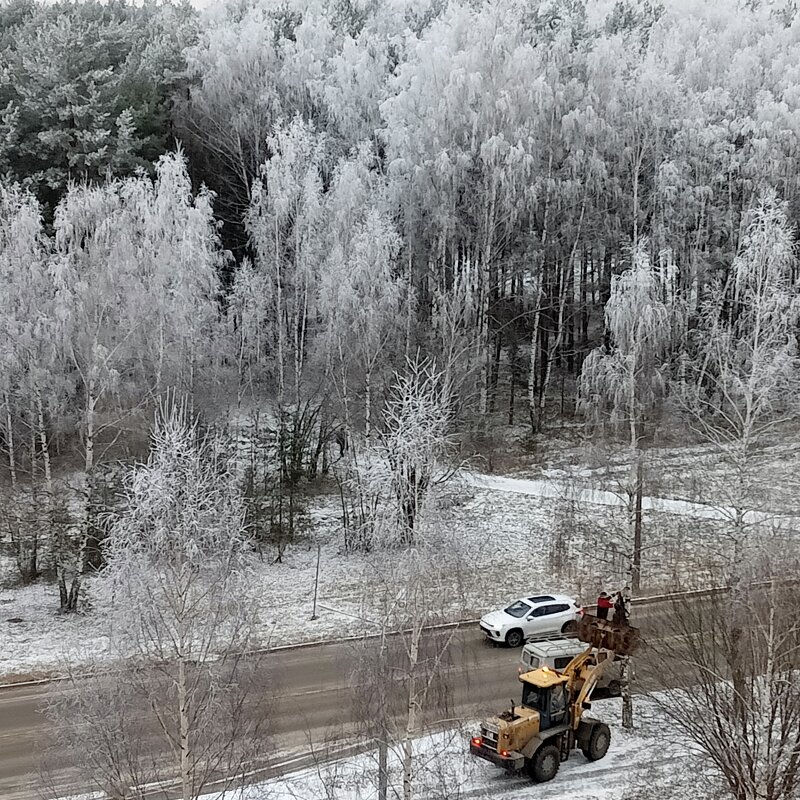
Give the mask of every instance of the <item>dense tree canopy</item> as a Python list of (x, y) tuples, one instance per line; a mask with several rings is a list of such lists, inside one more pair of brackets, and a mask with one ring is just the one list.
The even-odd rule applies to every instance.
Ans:
[[(76, 435), (87, 445), (93, 415), (133, 413), (175, 385), (207, 410), (254, 400), (276, 404), (287, 481), (313, 474), (331, 435), (341, 448), (373, 434), (398, 370), (410, 357), (430, 358), (448, 383), (453, 423), (484, 425), (504, 401), (509, 421), (527, 418), (534, 433), (547, 427), (557, 386), (560, 412), (574, 410), (583, 361), (599, 346), (619, 360), (632, 399), (648, 395), (611, 321), (619, 288), (645, 264), (670, 266), (658, 279), (665, 317), (675, 321), (658, 350), (659, 397), (667, 397), (674, 376), (713, 375), (706, 335), (748, 339), (747, 316), (731, 317), (754, 233), (744, 234), (754, 208), (772, 208), (774, 226), (792, 243), (800, 198), (800, 20), (780, 3), (654, 3), (649, 0), (383, 0), (232, 0), (199, 13), (184, 5), (81, 2), (49, 5), (17, 0), (0, 10), (0, 168), (3, 174), (0, 264), (8, 319), (28, 320), (2, 355), (7, 451), (20, 424), (34, 424), (45, 444)], [(789, 245), (780, 276), (782, 303), (795, 308), (798, 272)], [(789, 325), (780, 347), (793, 354), (797, 331)]]

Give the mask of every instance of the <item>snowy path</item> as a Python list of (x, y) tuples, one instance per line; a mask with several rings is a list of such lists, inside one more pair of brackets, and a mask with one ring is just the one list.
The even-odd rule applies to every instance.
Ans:
[[(540, 479), (524, 479), (473, 473), (465, 473), (462, 478), (470, 485), (490, 490), (573, 501), (577, 503), (619, 507), (626, 505), (626, 499), (622, 494), (604, 490), (582, 487), (564, 482)], [(703, 519), (732, 521), (737, 513), (731, 507), (680, 500), (647, 496), (642, 499), (642, 510)], [(768, 524), (778, 529), (792, 530), (800, 528), (800, 518), (761, 511), (747, 511), (743, 517), (746, 524)]]

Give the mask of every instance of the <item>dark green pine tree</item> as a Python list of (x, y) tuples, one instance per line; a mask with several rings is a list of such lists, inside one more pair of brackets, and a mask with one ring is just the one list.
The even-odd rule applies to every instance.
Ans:
[(149, 168), (158, 156), (173, 145), (170, 134), (170, 106), (178, 75), (183, 70), (182, 51), (195, 37), (195, 12), (188, 6), (146, 4), (137, 7), (124, 2), (68, 2), (47, 6), (20, 0), (0, 13), (0, 59), (5, 66), (0, 73), (0, 172), (31, 187), (50, 211), (54, 208), (69, 182), (101, 179), (108, 173), (126, 175), (140, 167)]

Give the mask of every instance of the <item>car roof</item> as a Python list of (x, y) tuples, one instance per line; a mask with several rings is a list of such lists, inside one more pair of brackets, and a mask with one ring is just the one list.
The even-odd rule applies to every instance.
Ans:
[(577, 654), (584, 651), (588, 646), (576, 639), (562, 639), (560, 640), (546, 640), (526, 643), (524, 647), (525, 652), (547, 657), (556, 657)]
[(520, 599), (525, 602), (532, 603), (536, 605), (547, 603), (562, 603), (577, 604), (574, 599), (565, 595), (553, 594), (544, 594), (540, 595), (534, 595)]

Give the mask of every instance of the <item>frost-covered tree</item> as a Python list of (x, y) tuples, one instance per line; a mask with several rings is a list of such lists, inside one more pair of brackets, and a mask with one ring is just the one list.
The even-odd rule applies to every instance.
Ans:
[(697, 775), (701, 784), (707, 781), (718, 794), (721, 783), (724, 794), (736, 800), (790, 800), (800, 791), (800, 687), (796, 678), (800, 662), (798, 647), (800, 632), (792, 589), (798, 579), (796, 548), (749, 562), (746, 581), (739, 590), (748, 611), (743, 624), (732, 615), (729, 595), (723, 593), (698, 601), (676, 601), (665, 616), (663, 632), (642, 657), (642, 668), (648, 683), (656, 689), (651, 698), (666, 719), (666, 733), (690, 743), (704, 755), (704, 765)]
[(634, 592), (639, 589), (642, 553), (641, 512), (642, 440), (654, 413), (666, 390), (666, 368), (669, 362), (673, 323), (680, 310), (680, 303), (674, 294), (674, 265), (666, 260), (661, 267), (653, 267), (643, 249), (634, 251), (634, 265), (613, 280), (610, 297), (605, 308), (605, 321), (608, 344), (593, 351), (584, 361), (580, 382), (581, 403), (589, 418), (596, 424), (602, 425), (607, 421), (626, 429), (630, 458), (630, 478), (626, 490), (630, 520), (631, 548), (631, 584)]
[[(146, 783), (163, 788), (176, 786), (182, 800), (193, 800), (207, 789), (228, 790), (236, 786), (245, 767), (265, 755), (264, 723), (267, 694), (257, 657), (243, 655), (254, 643), (257, 609), (252, 572), (255, 556), (234, 474), (217, 441), (202, 439), (184, 404), (158, 415), (152, 436), (152, 451), (147, 463), (136, 468), (129, 479), (126, 508), (113, 523), (108, 543), (108, 565), (92, 588), (95, 603), (107, 613), (112, 656), (124, 661), (126, 669), (95, 676), (93, 681), (73, 680), (73, 691), (56, 695), (49, 711), (69, 732), (67, 752), (88, 781), (114, 797), (130, 797), (129, 786)], [(121, 684), (125, 704), (114, 701)], [(110, 698), (106, 704), (97, 703), (98, 696)], [(85, 728), (92, 732), (88, 737), (78, 733)], [(143, 727), (149, 732), (141, 742)]]
[(321, 272), (319, 291), (320, 312), (325, 320), (328, 357), (335, 365), (332, 378), (339, 390), (343, 406), (346, 431), (350, 437), (354, 430), (351, 407), (350, 386), (355, 379), (363, 388), (363, 431), (368, 445), (372, 430), (375, 386), (385, 374), (404, 331), (402, 304), (406, 297), (404, 282), (397, 275), (397, 258), (401, 240), (386, 210), (385, 191), (380, 179), (371, 169), (375, 161), (369, 148), (363, 147), (356, 159), (340, 164), (327, 200), (327, 223), (331, 239), (330, 254)]
[(60, 578), (62, 609), (75, 611), (93, 538), (93, 473), (98, 460), (116, 440), (122, 420), (151, 403), (156, 394), (176, 385), (194, 401), (198, 372), (211, 361), (219, 291), (217, 269), (221, 259), (209, 197), (205, 190), (192, 197), (185, 162), (180, 154), (164, 156), (158, 164), (156, 182), (145, 176), (72, 187), (56, 210), (54, 263), (51, 273), (55, 304), (56, 333), (63, 362), (75, 387), (72, 399), (81, 445), (87, 510), (74, 555), (66, 559), (71, 578)]
[[(673, 267), (668, 261), (660, 272), (652, 266), (645, 253), (640, 248), (633, 253), (633, 266), (613, 280), (605, 312), (606, 330), (610, 345), (593, 351), (584, 362), (580, 380), (580, 393), (585, 411), (599, 422), (608, 419), (627, 428), (629, 455), (629, 477), (626, 487), (629, 533), (631, 591), (638, 592), (641, 583), (642, 543), (642, 441), (646, 426), (664, 393), (666, 382), (665, 370), (670, 353), (672, 323), (677, 301), (673, 296), (669, 305)], [(623, 697), (623, 723), (627, 728), (633, 725), (632, 699), (626, 687)]]
[[(377, 770), (378, 798), (401, 797), (405, 800), (420, 796), (436, 798), (448, 796), (453, 787), (430, 786), (429, 760), (424, 752), (415, 750), (415, 740), (451, 716), (452, 684), (452, 631), (429, 631), (445, 613), (452, 594), (452, 577), (460, 569), (452, 548), (446, 555), (439, 552), (430, 531), (421, 531), (415, 546), (390, 559), (380, 554), (372, 570), (376, 585), (369, 603), (381, 622), (378, 635), (359, 642), (353, 661), (353, 701), (354, 715), (367, 743), (377, 747)], [(389, 754), (401, 764), (401, 786), (392, 786)]]
[(451, 391), (441, 372), (427, 362), (417, 359), (408, 361), (406, 371), (397, 375), (396, 381), (383, 413), (384, 428), (381, 439), (381, 448), (390, 467), (391, 484), (396, 503), (397, 522), (403, 544), (414, 544), (417, 518), (429, 493), (434, 487), (452, 474), (452, 468), (447, 459), (450, 440)]
[(794, 231), (787, 219), (786, 205), (772, 192), (765, 193), (752, 210), (739, 252), (726, 281), (715, 285), (702, 309), (701, 323), (694, 343), (696, 348), (679, 391), (681, 400), (693, 429), (710, 445), (728, 472), (721, 490), (722, 510), (727, 516), (732, 547), (728, 553), (730, 596), (731, 636), (734, 640), (732, 676), (739, 697), (743, 697), (747, 666), (745, 655), (736, 645), (745, 635), (749, 611), (742, 589), (748, 564), (771, 542), (769, 523), (751, 512), (763, 510), (765, 494), (757, 450), (764, 437), (797, 414), (800, 387), (800, 360), (798, 356), (798, 325), (800, 321), (800, 282), (797, 271)]
[(219, 301), (221, 296), (220, 271), (225, 263), (212, 206), (212, 195), (203, 187), (193, 194), (186, 158), (180, 149), (160, 158), (155, 167), (155, 181), (143, 176), (128, 179), (118, 185), (119, 207), (115, 247), (119, 258), (131, 259), (139, 288), (126, 298), (140, 326), (137, 341), (139, 369), (155, 395), (172, 388), (195, 400), (200, 389), (211, 389), (216, 365), (212, 345), (218, 338)]
[[(231, 6), (209, 20), (197, 43), (186, 49), (188, 87), (185, 95), (178, 99), (176, 118), (179, 130), (195, 163), (219, 196), (218, 212), (228, 228), (239, 229), (251, 198), (252, 185), (268, 153), (268, 139), (277, 120), (284, 115), (291, 115), (292, 110), (284, 107), (280, 85), (281, 52), (286, 43), (282, 37), (290, 33), (290, 27), (282, 31), (280, 10), (267, 8), (259, 4), (236, 14)], [(287, 22), (292, 18), (287, 7)]]
[(30, 184), (51, 213), (70, 181), (103, 178), (108, 171), (126, 175), (153, 162), (170, 145), (168, 117), (175, 77), (182, 70), (181, 50), (191, 41), (196, 13), (189, 5), (108, 3), (89, 2), (76, 3), (31, 4), (11, 22), (2, 46), (3, 73), (0, 77), (0, 107), (7, 130), (5, 141), (0, 140), (0, 160), (15, 178)]
[(679, 388), (681, 403), (695, 432), (710, 444), (732, 475), (722, 488), (732, 541), (731, 563), (733, 571), (743, 562), (753, 528), (752, 512), (765, 506), (764, 490), (755, 458), (758, 446), (765, 436), (796, 414), (800, 387), (797, 328), (800, 317), (800, 280), (798, 276), (794, 229), (787, 219), (787, 208), (774, 192), (766, 193), (752, 209), (740, 248), (727, 278), (712, 285), (702, 311), (685, 377)]
[[(66, 375), (57, 344), (55, 311), (49, 275), (50, 245), (44, 233), (40, 206), (33, 196), (16, 185), (0, 185), (0, 339), (4, 343), (0, 352), (0, 401), (3, 413), (2, 438), (6, 455), (11, 494), (8, 500), (7, 520), (21, 576), (26, 580), (34, 579), (39, 572), (40, 528), (50, 528), (53, 536), (55, 493), (50, 457), (52, 418), (59, 416), (66, 398)], [(21, 473), (28, 478), (23, 487), (20, 480)]]
[(263, 165), (262, 176), (253, 187), (253, 198), (246, 217), (247, 227), (256, 256), (255, 267), (268, 278), (271, 304), (272, 339), (279, 405), (288, 400), (300, 406), (304, 374), (309, 350), (309, 326), (313, 321), (316, 282), (322, 253), (321, 221), (322, 207), (322, 173), (325, 155), (325, 140), (312, 126), (298, 118), (286, 126), (278, 127), (268, 142), (274, 156)]
[(262, 278), (270, 309), (263, 319), (269, 326), (266, 333), (271, 360), (273, 382), (276, 387), (282, 469), (290, 482), (296, 482), (305, 473), (313, 473), (316, 464), (315, 419), (321, 410), (316, 394), (318, 376), (308, 369), (316, 352), (316, 340), (320, 322), (318, 303), (319, 270), (324, 261), (324, 231), (323, 178), (326, 159), (326, 139), (310, 125), (298, 117), (287, 125), (278, 126), (268, 142), (274, 156), (262, 166), (262, 175), (254, 184), (252, 200), (246, 216), (246, 225), (255, 254), (254, 269)]

